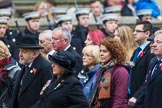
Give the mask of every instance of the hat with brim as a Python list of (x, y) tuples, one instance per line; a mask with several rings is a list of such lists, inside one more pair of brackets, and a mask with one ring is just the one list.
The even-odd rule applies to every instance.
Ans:
[(27, 34), (26, 34), (22, 36), (21, 35), (18, 39), (17, 37), (16, 45), (18, 48), (31, 49), (41, 49), (45, 48), (39, 45), (38, 38), (32, 36)]
[(48, 56), (49, 60), (54, 63), (65, 69), (67, 72), (71, 73), (75, 73), (74, 69), (75, 65), (75, 60), (71, 53), (67, 51), (57, 51), (55, 52), (51, 55)]
[(56, 24), (58, 24), (62, 22), (68, 21), (72, 21), (72, 16), (68, 15), (60, 15), (56, 17), (56, 22), (55, 20)]
[(27, 21), (33, 19), (40, 19), (40, 12), (36, 11), (35, 12), (31, 12), (23, 14), (24, 19)]
[(102, 15), (101, 19), (103, 21), (101, 22), (108, 21), (119, 21), (119, 15), (115, 13), (111, 13), (107, 14)]
[(11, 9), (0, 9), (0, 17), (6, 17), (4, 16), (8, 17), (11, 17), (12, 14)]

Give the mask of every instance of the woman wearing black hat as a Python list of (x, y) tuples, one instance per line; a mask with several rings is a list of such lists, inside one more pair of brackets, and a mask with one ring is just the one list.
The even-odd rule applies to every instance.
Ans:
[(84, 96), (82, 88), (80, 83), (78, 79), (72, 75), (74, 73), (73, 69), (75, 65), (75, 61), (74, 58), (69, 52), (65, 51), (59, 51), (50, 56), (49, 54), (49, 60), (53, 62), (52, 66), (53, 70), (54, 78), (51, 80), (47, 81), (47, 82), (40, 93), (40, 98), (36, 104), (31, 107), (34, 108), (88, 108), (88, 104), (85, 96)]

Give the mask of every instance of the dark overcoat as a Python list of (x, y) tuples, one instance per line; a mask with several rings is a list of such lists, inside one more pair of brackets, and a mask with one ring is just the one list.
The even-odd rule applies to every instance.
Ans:
[(72, 75), (65, 75), (63, 76), (57, 80), (52, 80), (48, 87), (46, 89), (41, 96), (41, 97), (37, 103), (30, 108), (88, 108), (88, 104), (86, 98), (83, 93), (82, 87), (78, 79)]
[[(144, 82), (146, 78), (146, 75), (148, 71), (148, 68), (150, 60), (154, 57), (154, 55), (150, 53), (150, 47), (148, 44), (143, 51), (142, 53), (144, 54), (141, 54), (141, 52), (137, 59), (135, 63), (135, 65), (132, 69), (132, 73), (131, 77), (130, 75), (131, 79), (130, 85), (131, 91), (130, 97), (132, 97), (134, 93), (138, 91), (137, 90), (141, 87)], [(132, 60), (133, 58), (131, 58), (131, 62)], [(135, 55), (133, 53), (133, 56), (132, 57)]]
[(13, 108), (29, 108), (39, 99), (40, 93), (41, 90), (44, 85), (47, 81), (47, 80), (51, 79), (52, 75), (52, 69), (51, 64), (44, 59), (40, 54), (33, 62), (29, 71), (25, 79), (24, 80), (22, 85), (20, 85), (21, 80), (24, 73), (25, 66), (23, 66), (21, 71), (20, 72), (17, 76), (17, 78), (16, 85), (14, 89), (12, 102), (13, 104)]

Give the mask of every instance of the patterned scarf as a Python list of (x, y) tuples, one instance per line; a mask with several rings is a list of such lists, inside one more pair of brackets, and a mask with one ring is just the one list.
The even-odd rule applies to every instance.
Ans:
[[(114, 69), (115, 62), (112, 61), (107, 64), (106, 65), (100, 64), (100, 68), (97, 72), (96, 75), (97, 73), (97, 78), (96, 93), (94, 92), (96, 94), (92, 103), (92, 106), (94, 106), (90, 108), (105, 108), (103, 107), (108, 108), (105, 106), (108, 106), (108, 103), (105, 101), (108, 101), (110, 99), (110, 95), (111, 81), (111, 75)], [(104, 102), (101, 101), (104, 100)], [(105, 103), (107, 104), (104, 104)]]

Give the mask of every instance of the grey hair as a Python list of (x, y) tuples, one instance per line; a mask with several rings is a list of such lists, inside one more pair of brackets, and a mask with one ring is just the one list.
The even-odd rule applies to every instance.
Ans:
[(155, 36), (159, 34), (162, 34), (162, 30), (159, 30), (155, 32), (154, 35)]
[(46, 36), (51, 42), (52, 38), (52, 31), (50, 30), (46, 30), (42, 31), (39, 35), (40, 36), (42, 36), (46, 34)]
[(71, 42), (71, 38), (72, 38), (71, 34), (67, 28), (63, 27), (57, 27), (59, 28), (55, 28), (53, 31), (53, 33), (61, 30), (62, 34), (62, 37), (66, 39), (68, 39), (68, 44), (72, 43)]

